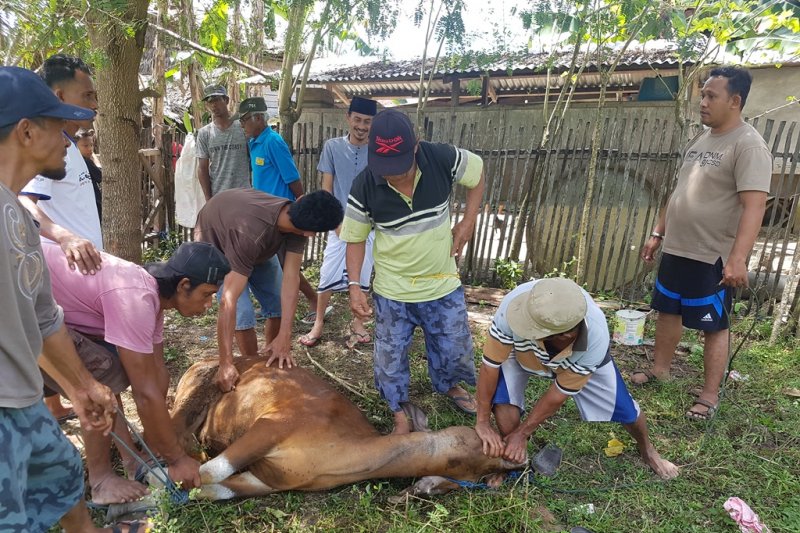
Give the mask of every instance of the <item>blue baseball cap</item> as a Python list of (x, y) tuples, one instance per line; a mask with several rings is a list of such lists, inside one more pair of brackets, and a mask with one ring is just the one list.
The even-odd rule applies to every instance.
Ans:
[(89, 109), (67, 104), (61, 101), (38, 75), (32, 71), (17, 67), (0, 67), (0, 128), (16, 123), (25, 118), (30, 119), (40, 117), (47, 117), (78, 121), (94, 119), (95, 112)]

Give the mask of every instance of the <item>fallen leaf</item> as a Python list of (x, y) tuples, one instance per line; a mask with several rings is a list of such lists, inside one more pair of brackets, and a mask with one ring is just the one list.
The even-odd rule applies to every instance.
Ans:
[(800, 398), (800, 389), (796, 388), (786, 388), (782, 391), (784, 395), (797, 398)]
[(616, 438), (612, 438), (612, 439), (608, 441), (608, 446), (604, 450), (607, 457), (615, 457), (623, 453), (624, 448), (624, 444)]

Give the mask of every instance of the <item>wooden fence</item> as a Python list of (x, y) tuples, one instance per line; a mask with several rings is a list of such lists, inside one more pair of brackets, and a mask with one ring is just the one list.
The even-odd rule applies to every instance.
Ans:
[[(581, 213), (586, 193), (592, 131), (596, 111), (593, 103), (573, 105), (547, 151), (539, 149), (545, 119), (541, 106), (501, 107), (474, 110), (439, 108), (429, 110), (424, 129), (427, 140), (452, 143), (475, 152), (484, 159), (486, 190), (474, 237), (462, 259), (461, 270), (465, 283), (500, 284), (493, 267), (497, 260), (513, 260), (523, 265), (525, 278), (557, 271), (574, 272)], [(680, 151), (686, 140), (677, 127), (671, 102), (609, 102), (601, 115), (602, 139), (589, 223), (585, 283), (590, 292), (613, 291), (624, 300), (640, 300), (652, 287), (652, 271), (639, 260), (640, 248), (655, 223), (659, 210), (672, 188)], [(800, 192), (800, 128), (799, 124), (761, 120), (752, 122), (772, 149), (775, 160), (772, 189), (765, 223), (750, 264), (754, 285), (763, 286), (773, 301), (785, 292), (795, 319), (800, 309), (800, 293), (795, 286), (784, 287), (796, 255), (800, 216), (797, 199)], [(319, 189), (319, 174), (316, 169), (324, 141), (347, 132), (344, 111), (336, 109), (306, 109), (295, 127), (293, 153), (306, 190)], [(320, 259), (324, 245), (323, 238), (314, 238), (306, 249), (306, 261)], [(454, 221), (462, 216), (465, 191), (457, 189), (454, 199)], [(171, 167), (165, 172), (168, 179), (172, 176)], [(155, 190), (155, 185), (146, 185), (145, 190)], [(176, 226), (167, 219), (168, 229)]]

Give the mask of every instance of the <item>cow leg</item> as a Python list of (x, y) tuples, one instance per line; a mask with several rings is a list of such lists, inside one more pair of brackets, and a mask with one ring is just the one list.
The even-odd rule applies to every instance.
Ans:
[(263, 458), (285, 436), (274, 430), (280, 425), (265, 419), (258, 419), (251, 428), (229, 446), (220, 455), (200, 466), (201, 481), (202, 485), (219, 483), (231, 476), (236, 472), (244, 469), (254, 462)]
[(205, 484), (201, 486), (198, 496), (199, 499), (203, 499), (215, 501), (236, 498), (252, 497), (263, 496), (277, 491), (265, 484), (250, 472), (244, 472), (229, 477), (221, 483)]

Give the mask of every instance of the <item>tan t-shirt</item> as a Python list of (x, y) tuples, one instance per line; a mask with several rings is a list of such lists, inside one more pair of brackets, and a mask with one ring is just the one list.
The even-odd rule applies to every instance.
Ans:
[(744, 124), (725, 134), (712, 134), (710, 129), (702, 133), (686, 148), (676, 187), (671, 196), (667, 206), (665, 236), (662, 251), (675, 255), (713, 264), (721, 257), (725, 264), (732, 247), (742, 212), (738, 193), (744, 191), (760, 191), (769, 192), (772, 168), (772, 156), (760, 134), (749, 124)]
[(244, 188), (237, 188), (220, 192), (212, 197), (199, 212), (194, 237), (199, 241), (212, 243), (223, 252), (230, 264), (233, 271), (249, 277), (254, 267), (263, 263), (277, 253), (280, 248), (285, 244), (287, 252), (302, 254), (306, 241), (305, 237), (291, 233), (283, 233), (278, 230), (277, 221), (282, 208), (292, 202), (284, 198), (279, 198), (254, 189)]

